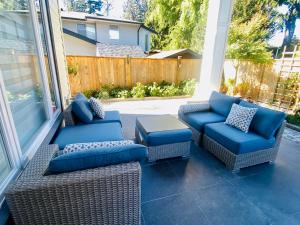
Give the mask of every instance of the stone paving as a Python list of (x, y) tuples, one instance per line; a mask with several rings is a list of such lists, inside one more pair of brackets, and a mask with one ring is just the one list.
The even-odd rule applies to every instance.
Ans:
[(300, 144), (300, 132), (289, 128), (286, 128), (284, 131), (283, 137), (289, 140), (296, 142), (296, 143)]

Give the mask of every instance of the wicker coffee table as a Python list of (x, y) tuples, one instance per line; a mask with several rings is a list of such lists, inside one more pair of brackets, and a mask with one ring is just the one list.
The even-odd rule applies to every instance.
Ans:
[(169, 115), (158, 115), (156, 116), (149, 116), (137, 117), (136, 123), (135, 134), (137, 142), (146, 145), (148, 148), (149, 153), (148, 158), (149, 161), (156, 161), (156, 160), (169, 158), (183, 156), (181, 157), (186, 157), (190, 155), (190, 146), (192, 138), (192, 133), (188, 126), (179, 121), (176, 117)]

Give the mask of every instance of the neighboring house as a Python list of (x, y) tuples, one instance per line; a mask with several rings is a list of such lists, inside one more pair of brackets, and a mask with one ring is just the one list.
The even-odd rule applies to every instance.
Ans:
[(155, 31), (147, 27), (142, 23), (135, 21), (113, 18), (78, 12), (66, 12), (62, 11), (61, 15), (64, 32), (66, 51), (67, 55), (84, 55), (107, 56), (126, 56), (128, 55), (132, 57), (146, 57), (145, 53), (150, 51), (151, 36)]
[(170, 58), (176, 58), (180, 57), (184, 59), (200, 59), (201, 57), (201, 55), (189, 49), (177, 49), (177, 50), (159, 51), (158, 54), (156, 50), (155, 53), (147, 57), (150, 58), (157, 59)]

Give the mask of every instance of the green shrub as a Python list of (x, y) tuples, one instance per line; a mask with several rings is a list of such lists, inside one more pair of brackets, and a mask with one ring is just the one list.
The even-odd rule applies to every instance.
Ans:
[(162, 89), (163, 88), (166, 86), (170, 86), (173, 84), (167, 81), (163, 80), (163, 81), (159, 83), (159, 85)]
[(117, 98), (123, 98), (123, 99), (131, 97), (130, 91), (128, 90), (123, 90), (119, 91), (119, 92), (117, 96)]
[(165, 97), (177, 96), (180, 92), (178, 87), (174, 84), (172, 84), (170, 85), (164, 86), (162, 93), (162, 96)]
[(167, 97), (183, 95), (192, 95), (195, 89), (195, 85), (196, 83), (194, 79), (185, 80), (180, 82), (178, 86), (172, 83), (165, 81), (160, 82), (162, 83), (153, 82), (152, 84), (144, 85), (140, 83), (136, 83), (136, 85), (131, 89), (125, 87), (115, 86), (111, 84), (107, 85), (103, 85), (100, 90), (93, 90), (85, 91), (84, 93), (88, 98), (92, 97), (105, 99), (110, 98), (128, 98), (132, 97), (137, 98), (143, 98), (149, 96), (156, 96)]
[(67, 66), (68, 72), (69, 75), (73, 75), (76, 76), (78, 72), (79, 68), (78, 64), (75, 65), (71, 64)]
[(190, 96), (194, 94), (195, 89), (196, 85), (196, 80), (194, 79), (187, 79), (189, 80), (184, 80), (180, 82), (179, 86), (181, 93), (181, 94), (186, 95), (190, 95)]
[(153, 84), (148, 86), (147, 89), (150, 97), (151, 96), (162, 96), (162, 91), (163, 91), (161, 87), (155, 82), (153, 82)]
[(114, 98), (118, 98), (119, 93), (125, 89), (119, 86), (116, 87), (112, 87), (109, 91), (110, 95), (110, 97)]
[(146, 86), (138, 82), (137, 84), (136, 82), (136, 86), (133, 87), (131, 91), (131, 93), (132, 97), (137, 98), (144, 98), (146, 95)]
[(88, 98), (95, 97), (93, 98), (98, 98), (98, 91), (96, 90), (87, 90), (89, 91), (84, 91), (83, 94)]
[(300, 126), (300, 109), (298, 109), (294, 115), (288, 114), (290, 115), (287, 115), (286, 119), (288, 123), (289, 123)]

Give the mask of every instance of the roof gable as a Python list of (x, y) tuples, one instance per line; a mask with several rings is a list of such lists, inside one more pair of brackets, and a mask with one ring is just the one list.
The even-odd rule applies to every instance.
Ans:
[(96, 41), (85, 36), (72, 31), (65, 28), (63, 28), (63, 33), (67, 34), (74, 37), (82, 40), (95, 45), (97, 44), (97, 41)]

